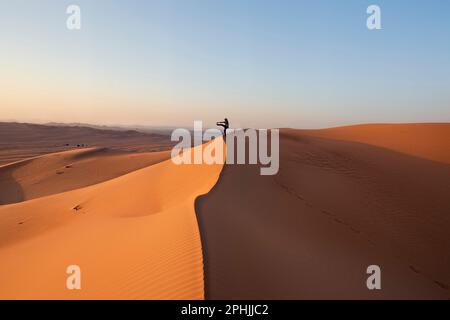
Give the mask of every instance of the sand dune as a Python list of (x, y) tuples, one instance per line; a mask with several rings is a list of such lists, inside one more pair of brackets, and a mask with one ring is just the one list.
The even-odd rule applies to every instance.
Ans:
[[(392, 299), (403, 298), (450, 299), (450, 203), (447, 198), (450, 193), (450, 165), (424, 159), (428, 157), (445, 162), (450, 142), (439, 137), (439, 143), (434, 140), (434, 135), (424, 135), (422, 125), (376, 127), (376, 138), (365, 133), (360, 137), (360, 127), (337, 129), (338, 134), (332, 135), (334, 129), (324, 133), (314, 132), (318, 137), (311, 136), (311, 132), (288, 130), (282, 132), (280, 144), (280, 173), (276, 176), (260, 176), (258, 166), (225, 165), (218, 182), (211, 192), (197, 200), (196, 208), (202, 236), (205, 264), (205, 283), (206, 297), (212, 299)], [(382, 272), (382, 291), (369, 291), (366, 286), (366, 268), (371, 264), (380, 265)], [(367, 144), (349, 141), (340, 141), (343, 131), (347, 140), (351, 140), (383, 144), (383, 148)], [(421, 136), (417, 149), (412, 149), (417, 137)], [(378, 137), (386, 137), (389, 141), (378, 141)], [(427, 146), (440, 146), (435, 149), (426, 149)], [(426, 129), (434, 132), (432, 125)], [(405, 153), (420, 155), (420, 158)]]
[[(301, 134), (340, 140), (359, 142), (381, 147), (411, 155), (418, 157), (450, 164), (450, 150), (449, 146), (450, 128), (450, 123), (417, 123), (413, 124), (373, 124), (349, 126), (317, 130), (301, 130)], [(290, 130), (284, 130), (288, 135)]]
[[(17, 299), (164, 299), (202, 299), (204, 295), (202, 250), (194, 208), (194, 200), (198, 195), (208, 192), (217, 180), (223, 165), (174, 165), (170, 159), (108, 181), (84, 188), (13, 204), (0, 206), (0, 299)], [(80, 265), (82, 273), (82, 290), (71, 291), (66, 289), (66, 268), (70, 265)]]
[(144, 133), (131, 130), (126, 131), (104, 130), (80, 126), (59, 126), (0, 122), (0, 165), (6, 164), (49, 153), (71, 150), (75, 148), (86, 147), (108, 148), (121, 151), (146, 152), (161, 151), (170, 149), (173, 144), (168, 136), (157, 134)]
[[(373, 125), (317, 130), (282, 130), (280, 144), (280, 170), (277, 176), (261, 176), (259, 167), (254, 165), (175, 165), (168, 159), (168, 152), (127, 153), (127, 145), (106, 149), (101, 143), (112, 145), (116, 139), (102, 138), (97, 147), (53, 153), (0, 167), (0, 200), (8, 204), (0, 206), (0, 299), (203, 299), (333, 299), (425, 298), (450, 299), (450, 204), (448, 200), (450, 175), (448, 124), (415, 124), (411, 125)], [(366, 268), (374, 263), (382, 269), (382, 291), (369, 291), (366, 287)], [(82, 291), (66, 290), (66, 267), (79, 264), (82, 272)]]
[(9, 204), (76, 189), (105, 181), (165, 160), (170, 157), (170, 151), (141, 153), (126, 153), (105, 148), (86, 148), (50, 154), (13, 163), (8, 165), (0, 166), (0, 204)]

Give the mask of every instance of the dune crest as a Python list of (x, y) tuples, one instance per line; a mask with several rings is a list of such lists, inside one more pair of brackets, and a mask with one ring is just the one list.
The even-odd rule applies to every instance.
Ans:
[[(0, 298), (7, 299), (204, 299), (202, 249), (194, 207), (196, 197), (208, 192), (217, 181), (223, 165), (174, 165), (170, 159), (105, 182), (75, 190), (0, 207)], [(79, 265), (82, 273), (82, 290), (66, 290), (66, 268), (70, 265)]]

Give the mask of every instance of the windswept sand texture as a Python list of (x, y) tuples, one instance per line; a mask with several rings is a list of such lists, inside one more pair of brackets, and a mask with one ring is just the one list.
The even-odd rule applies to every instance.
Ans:
[[(450, 165), (445, 163), (450, 149), (449, 131), (450, 125), (427, 125), (369, 126), (361, 132), (361, 127), (351, 127), (313, 132), (316, 137), (302, 130), (283, 130), (280, 139), (280, 170), (277, 176), (260, 176), (258, 166), (226, 165), (218, 182), (211, 192), (195, 201), (201, 230), (205, 263), (205, 285), (206, 297), (212, 299), (395, 299), (399, 298), (450, 299)], [(371, 264), (380, 265), (382, 272), (382, 291), (369, 291), (366, 286), (366, 268)]]
[[(201, 244), (194, 207), (194, 199), (199, 195), (208, 192), (217, 180), (223, 165), (174, 165), (170, 159), (96, 185), (13, 204), (0, 206), (0, 299), (204, 299), (203, 266)], [(66, 290), (66, 268), (70, 265), (80, 265), (82, 274), (82, 290)], [(118, 159), (98, 159), (92, 162), (103, 166), (106, 160), (120, 166), (118, 162), (125, 161), (138, 166), (153, 159), (144, 153), (142, 161), (128, 161), (127, 157)], [(51, 167), (56, 159), (54, 154), (32, 161), (42, 161)], [(64, 153), (63, 158), (83, 155), (87, 151)], [(91, 177), (85, 176), (80, 168), (80, 179), (86, 183)], [(48, 188), (52, 187), (50, 178), (41, 180)]]

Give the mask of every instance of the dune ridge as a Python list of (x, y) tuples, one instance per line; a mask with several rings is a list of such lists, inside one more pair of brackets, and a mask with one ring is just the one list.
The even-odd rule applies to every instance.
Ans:
[[(0, 206), (0, 299), (200, 299), (204, 299), (203, 260), (200, 237), (194, 207), (194, 201), (198, 195), (207, 193), (217, 180), (223, 165), (174, 165), (170, 159), (110, 180), (83, 188), (12, 204)], [(67, 265), (80, 265), (82, 276), (82, 289), (73, 291), (65, 289)]]

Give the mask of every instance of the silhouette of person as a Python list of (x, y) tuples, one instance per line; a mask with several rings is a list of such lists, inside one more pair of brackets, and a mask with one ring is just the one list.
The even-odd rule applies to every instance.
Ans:
[(224, 135), (226, 138), (227, 130), (229, 127), (229, 122), (227, 118), (225, 118), (224, 121), (220, 122), (217, 122), (216, 125), (219, 126), (220, 126), (224, 128)]

